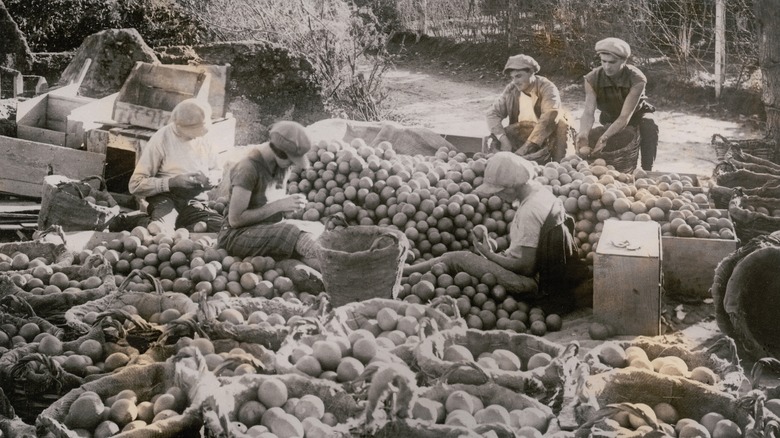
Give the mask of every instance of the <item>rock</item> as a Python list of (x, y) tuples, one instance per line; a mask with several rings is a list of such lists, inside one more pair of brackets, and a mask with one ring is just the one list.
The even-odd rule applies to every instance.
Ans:
[(10, 68), (24, 72), (29, 71), (32, 65), (33, 57), (25, 37), (11, 16), (3, 2), (0, 0), (0, 41), (4, 42), (0, 46), (0, 66)]
[(119, 91), (137, 61), (141, 61), (149, 63), (160, 63), (154, 52), (143, 40), (140, 34), (134, 29), (111, 29), (98, 32), (86, 38), (77, 51), (58, 81), (58, 85), (65, 85), (77, 79), (80, 72), (87, 58), (93, 60), (79, 89), (79, 94), (88, 97), (101, 98)]

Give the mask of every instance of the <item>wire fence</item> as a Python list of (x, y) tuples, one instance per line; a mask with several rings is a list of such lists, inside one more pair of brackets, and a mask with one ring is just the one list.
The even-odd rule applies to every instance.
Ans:
[[(638, 62), (665, 62), (676, 72), (690, 80), (704, 81), (715, 80), (705, 72), (712, 72), (715, 58), (715, 0), (396, 0), (397, 19), (403, 30), (470, 43), (498, 43), (510, 50), (520, 50), (530, 53), (542, 51), (560, 58), (563, 66), (589, 68), (594, 60), (593, 47), (596, 41), (608, 36), (621, 37), (630, 43)], [(742, 86), (758, 68), (757, 55), (757, 36), (751, 0), (725, 0), (726, 85)]]

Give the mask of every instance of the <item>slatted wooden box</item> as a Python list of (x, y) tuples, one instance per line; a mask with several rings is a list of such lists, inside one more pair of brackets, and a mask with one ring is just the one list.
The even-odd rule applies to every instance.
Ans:
[(593, 311), (595, 319), (612, 324), (619, 335), (643, 335), (654, 336), (660, 334), (662, 258), (660, 227), (656, 222), (635, 222), (608, 220), (604, 225), (594, 259), (594, 282)]
[(78, 85), (69, 85), (27, 100), (19, 102), (17, 112), (17, 137), (21, 139), (77, 149), (83, 146), (85, 135), (83, 124), (79, 121), (70, 119), (71, 112), (94, 101), (95, 99), (76, 95)]
[(172, 109), (180, 102), (190, 98), (201, 98), (209, 101), (210, 74), (205, 71), (196, 69), (186, 69), (179, 66), (172, 66), (146, 63), (138, 61), (135, 65), (122, 87), (114, 103), (112, 117), (115, 122), (153, 129), (158, 129), (166, 125), (169, 121)]

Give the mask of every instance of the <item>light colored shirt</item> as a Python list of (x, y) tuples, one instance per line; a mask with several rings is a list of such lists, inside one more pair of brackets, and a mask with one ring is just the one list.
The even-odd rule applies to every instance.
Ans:
[(510, 226), (509, 231), (510, 242), (505, 255), (516, 257), (520, 258), (520, 247), (538, 248), (539, 243), (541, 228), (549, 214), (554, 203), (557, 198), (551, 191), (540, 185), (533, 190), (531, 194), (523, 199), (517, 208), (516, 213)]
[(145, 146), (129, 182), (129, 192), (134, 195), (146, 197), (170, 191), (169, 179), (178, 175), (195, 172), (201, 172), (208, 177), (212, 184), (216, 184), (221, 176), (216, 149), (203, 137), (190, 140), (185, 140), (175, 134), (173, 124), (168, 124), (159, 130), (153, 135)]
[[(549, 80), (542, 76), (536, 75), (535, 80), (528, 90), (522, 92), (512, 83), (508, 84), (500, 95), (494, 102), (486, 114), (487, 126), (491, 133), (497, 136), (505, 134), (503, 120), (507, 118), (509, 126), (516, 123), (520, 120), (521, 104), (521, 94), (527, 94), (533, 100), (533, 117), (538, 118), (538, 124), (529, 136), (526, 141), (541, 145), (555, 130), (555, 124), (559, 118), (563, 117), (561, 96), (558, 88)], [(532, 117), (530, 114), (523, 117)]]

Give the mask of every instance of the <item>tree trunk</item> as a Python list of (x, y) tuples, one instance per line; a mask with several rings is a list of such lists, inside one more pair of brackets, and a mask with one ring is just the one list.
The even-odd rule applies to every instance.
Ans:
[(777, 5), (777, 0), (754, 0), (754, 11), (757, 21), (758, 36), (759, 62), (762, 73), (762, 85), (763, 93), (762, 100), (765, 106), (767, 121), (766, 126), (766, 135), (775, 140), (775, 158), (780, 157), (780, 9)]

